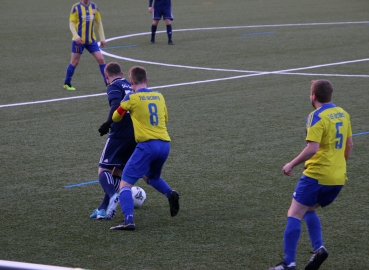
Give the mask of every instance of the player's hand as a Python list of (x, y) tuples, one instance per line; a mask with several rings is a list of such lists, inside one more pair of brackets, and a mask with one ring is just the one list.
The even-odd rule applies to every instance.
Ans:
[(287, 163), (282, 169), (283, 173), (288, 176), (290, 176), (292, 172), (294, 167), (289, 163)]
[(105, 46), (106, 42), (107, 41), (100, 41), (100, 46), (101, 48)]
[(76, 40), (75, 38), (75, 42), (79, 45), (83, 44), (82, 43), (82, 39), (81, 38), (77, 38)]
[(149, 13), (152, 13), (153, 8), (151, 7), (148, 8)]
[(98, 128), (98, 132), (100, 133), (100, 136), (102, 136), (109, 133), (111, 123), (110, 122), (106, 122), (104, 123), (103, 123), (99, 129)]

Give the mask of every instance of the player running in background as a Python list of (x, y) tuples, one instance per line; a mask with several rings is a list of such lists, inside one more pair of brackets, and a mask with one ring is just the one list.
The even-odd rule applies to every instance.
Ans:
[(105, 39), (101, 16), (96, 4), (91, 2), (88, 0), (81, 0), (80, 2), (73, 5), (70, 14), (70, 29), (73, 35), (72, 39), (71, 58), (70, 64), (68, 66), (66, 72), (64, 84), (63, 88), (66, 90), (76, 90), (71, 84), (72, 78), (81, 56), (85, 48), (92, 54), (98, 63), (102, 75), (106, 86), (107, 84), (104, 75), (105, 61), (98, 45), (94, 31), (94, 27), (96, 27), (100, 38), (100, 46), (104, 47), (105, 43)]
[[(170, 45), (174, 45), (173, 41), (172, 40), (172, 28), (171, 21), (174, 19), (171, 8), (171, 0), (149, 0), (149, 6), (148, 10), (151, 14), (154, 11), (152, 24), (151, 29), (151, 43), (154, 44), (155, 42), (155, 35), (157, 30), (157, 26), (162, 17), (165, 20), (166, 28), (168, 39), (168, 44)], [(154, 5), (153, 7), (153, 3), (154, 1)]]
[(119, 64), (115, 62), (111, 62), (106, 65), (105, 70), (105, 77), (109, 85), (106, 90), (110, 109), (107, 120), (98, 130), (101, 136), (109, 133), (108, 137), (99, 162), (99, 167), (98, 171), (99, 181), (105, 193), (105, 195), (99, 207), (93, 211), (89, 218), (96, 219), (110, 219), (114, 217), (116, 208), (119, 202), (119, 185), (123, 168), (132, 154), (136, 146), (136, 142), (134, 136), (134, 131), (130, 115), (128, 112), (119, 123), (113, 123), (111, 119), (114, 112), (119, 106), (121, 102), (128, 93), (132, 91), (131, 85), (127, 80), (123, 78), (123, 73)]
[(148, 81), (146, 71), (143, 67), (135, 66), (129, 71), (130, 81), (132, 85), (133, 93), (128, 94), (114, 113), (112, 118), (114, 122), (121, 120), (127, 110), (130, 112), (134, 128), (135, 138), (138, 144), (134, 152), (125, 167), (120, 185), (120, 195), (119, 199), (124, 218), (123, 223), (110, 228), (112, 230), (135, 230), (134, 217), (134, 206), (132, 197), (131, 188), (141, 177), (149, 184), (168, 198), (171, 216), (177, 215), (179, 208), (179, 194), (168, 185), (165, 180), (160, 177), (162, 168), (170, 152), (170, 142), (171, 140), (167, 131), (166, 124), (168, 121), (168, 115), (165, 100), (162, 94), (151, 90), (146, 87)]
[(282, 168), (283, 174), (290, 176), (295, 166), (305, 162), (305, 169), (295, 189), (290, 207), (288, 211), (288, 215), (286, 227), (284, 233), (284, 261), (275, 267), (269, 268), (271, 270), (283, 270), (287, 269), (296, 270), (296, 265), (295, 261), (297, 246), (301, 231), (301, 218), (305, 220), (307, 226), (310, 239), (314, 252), (310, 260), (304, 270), (312, 270), (319, 269), (320, 266), (329, 255), (323, 244), (321, 222), (315, 211), (320, 207), (326, 207), (333, 202), (341, 190), (347, 179), (346, 174), (346, 162), (350, 156), (353, 146), (351, 123), (349, 114), (344, 110), (330, 102), (333, 90), (332, 84), (326, 80), (315, 80), (311, 82), (310, 97), (310, 101), (315, 109), (309, 116), (307, 120), (307, 134), (306, 138), (307, 144), (300, 154)]

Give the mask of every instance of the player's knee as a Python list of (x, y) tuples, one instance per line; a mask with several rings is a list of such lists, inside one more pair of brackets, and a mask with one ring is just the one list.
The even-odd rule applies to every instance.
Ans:
[(79, 59), (72, 59), (70, 64), (74, 66), (75, 68), (79, 63)]
[(96, 58), (96, 59), (99, 65), (101, 65), (105, 64), (104, 58), (103, 57), (100, 57)]

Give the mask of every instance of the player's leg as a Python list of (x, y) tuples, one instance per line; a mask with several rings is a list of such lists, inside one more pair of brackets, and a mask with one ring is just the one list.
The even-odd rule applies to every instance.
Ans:
[[(112, 175), (114, 182), (115, 189), (116, 193), (120, 193), (119, 192), (120, 187), (119, 189), (122, 174), (122, 170), (120, 168), (114, 167), (113, 172), (112, 170)], [(124, 169), (124, 164), (123, 167)]]
[[(135, 229), (134, 218), (134, 206), (131, 189), (136, 182), (137, 182), (138, 178), (128, 178), (127, 177), (123, 175), (120, 184), (120, 189), (119, 200), (121, 207), (122, 212), (124, 216), (124, 219), (122, 223), (116, 226), (111, 227), (110, 229), (113, 230), (133, 230)], [(127, 179), (127, 181), (123, 180)]]
[(104, 196), (101, 203), (98, 208), (94, 209), (91, 215), (90, 216), (91, 219), (105, 219), (106, 217), (106, 213), (110, 200), (111, 196), (112, 196), (116, 193), (115, 191), (114, 180), (111, 175), (111, 170), (110, 170), (106, 168), (99, 168), (98, 170), (99, 182), (101, 186), (104, 191)]
[(293, 198), (290, 207), (288, 211), (286, 227), (285, 227), (283, 243), (284, 243), (284, 251), (285, 255), (282, 262), (276, 266), (268, 269), (271, 270), (296, 270), (296, 265), (295, 261), (298, 241), (301, 233), (301, 219), (302, 217), (309, 207), (301, 204)]
[(105, 192), (109, 197), (110, 198), (116, 193), (115, 182), (115, 181), (112, 175), (112, 169), (104, 168), (105, 167), (100, 167), (98, 171), (99, 181), (99, 182), (101, 186)]
[(155, 42), (155, 37), (157, 29), (158, 23), (159, 23), (159, 19), (153, 19), (151, 27), (151, 41), (150, 41), (153, 45)]
[(309, 207), (300, 203), (293, 198), (290, 207), (288, 211), (287, 224), (284, 233), (284, 250), (285, 256), (284, 261), (287, 266), (295, 263), (296, 254), (298, 241), (301, 233), (301, 220), (304, 215)]
[(72, 41), (71, 55), (71, 59), (70, 63), (67, 68), (65, 77), (64, 84), (63, 88), (66, 90), (71, 90), (69, 91), (77, 90), (73, 87), (72, 87), (71, 83), (75, 70), (79, 62), (81, 55), (83, 52), (84, 46), (82, 45), (77, 44), (75, 41)]
[(92, 42), (94, 43), (85, 46), (87, 50), (91, 53), (99, 65), (99, 69), (102, 76), (105, 84), (106, 86), (108, 85), (104, 74), (104, 70), (106, 65), (105, 62), (105, 60), (99, 47), (97, 42)]
[(96, 52), (92, 53), (92, 54), (95, 58), (99, 65), (99, 68), (100, 72), (102, 75), (104, 82), (104, 83), (107, 87), (108, 84), (105, 77), (104, 72), (105, 66), (106, 66), (104, 58), (101, 52), (102, 51), (100, 51)]
[(165, 20), (166, 24), (166, 28), (168, 40), (168, 45), (174, 45), (173, 41), (172, 40), (172, 29), (171, 20), (169, 19), (167, 19)]
[(163, 10), (163, 19), (165, 20), (167, 36), (168, 38), (168, 44), (170, 45), (174, 45), (174, 44), (172, 40), (172, 26), (171, 22), (172, 22), (174, 18), (172, 13), (171, 11), (171, 7), (169, 6), (164, 9)]
[(108, 138), (107, 140), (99, 161), (99, 167), (98, 172), (99, 182), (104, 191), (106, 195), (103, 200), (99, 208), (106, 209), (106, 219), (110, 219), (114, 217), (116, 208), (119, 203), (119, 197), (117, 191), (121, 175), (121, 163), (119, 154), (122, 150), (121, 149), (123, 146), (122, 140)]
[(316, 209), (321, 205), (319, 204), (315, 204), (317, 205), (308, 209), (308, 210), (303, 217), (307, 226), (309, 237), (314, 251), (321, 247), (323, 244), (321, 223), (319, 218), (316, 212)]
[(314, 251), (309, 261), (305, 267), (306, 270), (310, 270), (319, 269), (322, 263), (326, 260), (328, 256), (328, 252), (324, 245), (322, 237), (322, 230), (320, 220), (314, 211), (320, 206), (325, 207), (333, 202), (340, 192), (343, 186), (327, 186), (319, 185), (319, 195), (317, 201), (319, 202), (313, 207), (305, 214), (304, 218), (307, 225), (310, 239)]
[(122, 212), (124, 216), (124, 222), (116, 226), (109, 228), (112, 230), (135, 230), (134, 217), (134, 205), (132, 195), (131, 188), (138, 180), (138, 179), (143, 177), (145, 173), (149, 170), (149, 166), (151, 162), (152, 153), (147, 144), (150, 142), (145, 142), (137, 144), (137, 145), (133, 153), (124, 168), (122, 175), (122, 179), (120, 183), (120, 189), (119, 200)]
[(150, 142), (152, 152), (155, 152), (155, 159), (150, 162), (149, 169), (145, 174), (143, 178), (145, 181), (159, 192), (164, 194), (168, 199), (172, 190), (170, 186), (166, 183), (164, 179), (160, 177), (163, 166), (169, 155), (170, 149), (170, 142), (166, 142), (159, 140), (154, 140)]
[(155, 42), (155, 37), (157, 29), (158, 24), (161, 19), (163, 15), (162, 9), (159, 7), (160, 8), (155, 8), (153, 11), (152, 23), (151, 30), (151, 43), (154, 44)]
[[(128, 215), (132, 215), (132, 220), (130, 220), (126, 223), (115, 226), (118, 228), (113, 228), (115, 231), (116, 229), (129, 230), (134, 229), (133, 217), (133, 213), (130, 214), (130, 201), (132, 198), (131, 187), (126, 183), (122, 183), (122, 169), (124, 169), (128, 161), (135, 149), (136, 145), (134, 138), (131, 139), (123, 140), (121, 144), (120, 148), (116, 156), (120, 158), (121, 164), (121, 168), (114, 168), (113, 177), (116, 181), (115, 183), (116, 187), (117, 197), (120, 203), (123, 216), (128, 212)], [(110, 208), (108, 206), (108, 213), (110, 212)], [(123, 188), (127, 186), (130, 188)], [(133, 199), (132, 202), (133, 205)], [(118, 179), (119, 176), (119, 181)]]
[(146, 182), (158, 191), (163, 194), (168, 198), (170, 208), (170, 212), (171, 216), (176, 216), (179, 210), (179, 193), (171, 188), (167, 182), (162, 178), (160, 177), (163, 166), (168, 157), (170, 150), (170, 142), (165, 142), (158, 140), (151, 143), (154, 144), (154, 148), (152, 144), (152, 148), (156, 149), (157, 155), (156, 159), (151, 162), (149, 171), (145, 174), (144, 179)]
[(295, 261), (298, 241), (300, 237), (301, 231), (301, 220), (310, 207), (312, 207), (317, 203), (316, 201), (315, 186), (317, 182), (315, 179), (308, 178), (303, 175), (299, 181), (295, 189), (290, 207), (288, 211), (287, 217), (287, 221), (284, 233), (284, 238), (283, 242), (285, 255), (282, 263), (270, 269), (272, 270), (277, 269), (295, 269), (296, 265)]
[(319, 268), (321, 264), (325, 261), (328, 256), (328, 253), (326, 249), (323, 245), (322, 232), (321, 224), (320, 220), (315, 211), (320, 205), (318, 204), (310, 210), (304, 215), (304, 219), (306, 223), (308, 230), (309, 237), (314, 251), (310, 259), (305, 268), (307, 270), (314, 270)]

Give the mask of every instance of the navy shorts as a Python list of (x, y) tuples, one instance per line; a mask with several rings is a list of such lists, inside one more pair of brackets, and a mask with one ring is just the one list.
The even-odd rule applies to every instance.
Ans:
[(150, 141), (142, 142), (138, 143), (134, 152), (124, 168), (122, 179), (127, 182), (133, 185), (141, 178), (145, 175), (150, 179), (159, 179), (161, 174), (162, 168), (169, 154), (170, 150), (170, 142), (159, 140), (148, 140)]
[(302, 175), (296, 187), (292, 197), (298, 202), (304, 205), (312, 207), (318, 203), (323, 207), (327, 206), (333, 202), (340, 192), (343, 186), (344, 185), (340, 185), (330, 186), (318, 184), (318, 180)]
[(90, 44), (77, 44), (73, 39), (72, 42), (72, 46), (71, 51), (72, 53), (76, 53), (83, 54), (83, 51), (85, 47), (90, 53), (94, 53), (95, 52), (100, 51), (100, 49), (98, 43), (96, 41)]
[(128, 161), (135, 149), (136, 145), (134, 138), (114, 139), (108, 138), (99, 161), (99, 167), (101, 168), (112, 169), (116, 167), (122, 170)]
[(155, 20), (159, 20), (163, 17), (164, 20), (167, 19), (173, 20), (174, 18), (170, 7), (156, 7), (155, 9), (154, 7), (153, 18)]

